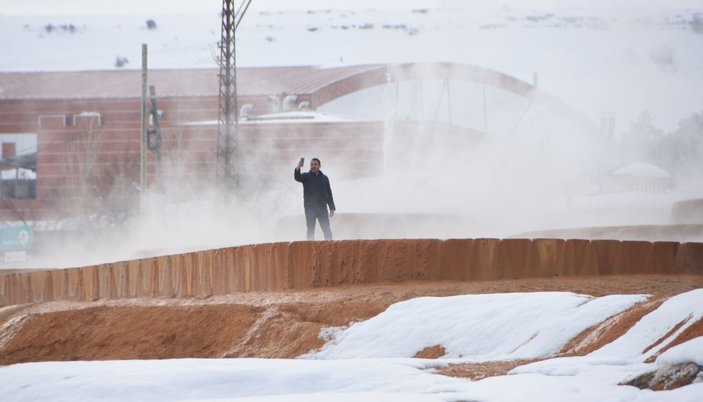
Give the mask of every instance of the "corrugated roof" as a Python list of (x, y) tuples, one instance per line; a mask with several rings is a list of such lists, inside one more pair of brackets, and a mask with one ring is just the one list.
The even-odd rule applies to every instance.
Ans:
[[(0, 100), (14, 99), (139, 98), (141, 94), (141, 70), (107, 70), (103, 71), (41, 72), (0, 72)], [(240, 96), (261, 96), (284, 93), (302, 95), (313, 93), (329, 84), (352, 75), (379, 68), (381, 64), (356, 66), (325, 68), (310, 66), (284, 67), (250, 67), (237, 69), (238, 92)], [(218, 68), (208, 69), (159, 70), (149, 70), (148, 75), (149, 85), (155, 85), (159, 97), (180, 96), (217, 96), (219, 91)]]

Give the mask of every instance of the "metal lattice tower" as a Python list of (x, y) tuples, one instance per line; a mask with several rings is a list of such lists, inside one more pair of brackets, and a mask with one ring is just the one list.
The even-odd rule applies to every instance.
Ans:
[(217, 151), (218, 169), (218, 185), (227, 192), (232, 189), (237, 182), (237, 171), (234, 166), (238, 158), (238, 108), (236, 70), (235, 32), (236, 28), (236, 17), (233, 0), (223, 0), (222, 11), (221, 38), (219, 45), (220, 55), (218, 60), (219, 66), (219, 98)]

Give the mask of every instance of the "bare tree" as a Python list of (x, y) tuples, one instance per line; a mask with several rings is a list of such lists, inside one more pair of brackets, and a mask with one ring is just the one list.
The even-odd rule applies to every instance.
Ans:
[(99, 115), (84, 115), (86, 126), (72, 138), (65, 142), (64, 153), (64, 176), (67, 184), (59, 195), (64, 211), (77, 220), (79, 227), (88, 228), (96, 226), (113, 225), (118, 222), (123, 222), (132, 210), (132, 201), (139, 194), (135, 191), (130, 191), (132, 179), (138, 175), (138, 154), (130, 150), (127, 146), (122, 151), (111, 153), (107, 151), (104, 139), (106, 133), (99, 125)]

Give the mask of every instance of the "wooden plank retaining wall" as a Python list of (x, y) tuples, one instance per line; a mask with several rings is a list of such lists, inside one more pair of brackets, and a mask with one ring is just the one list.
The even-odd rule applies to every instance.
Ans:
[(476, 281), (559, 276), (586, 276), (620, 274), (676, 274), (703, 275), (703, 243), (652, 242), (605, 240), (515, 239), (410, 239), (406, 240), (352, 240), (321, 242), (298, 242), (249, 245), (74, 268), (0, 273), (0, 306), (61, 300), (83, 301), (143, 297), (167, 298), (212, 296), (237, 292), (280, 291), (357, 284), (387, 283), (414, 280)]

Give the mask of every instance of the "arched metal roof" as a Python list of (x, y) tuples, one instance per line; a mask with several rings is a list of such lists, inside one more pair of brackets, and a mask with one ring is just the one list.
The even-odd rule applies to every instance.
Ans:
[(410, 63), (404, 64), (379, 66), (348, 75), (320, 88), (312, 94), (312, 107), (317, 107), (345, 95), (367, 88), (392, 82), (427, 79), (429, 78), (476, 82), (504, 90), (525, 98), (532, 102), (540, 104), (573, 121), (588, 130), (596, 130), (595, 126), (585, 117), (557, 98), (540, 90), (533, 85), (501, 72), (483, 67), (463, 64), (445, 63)]
[[(505, 90), (543, 105), (589, 129), (596, 129), (591, 122), (558, 99), (519, 79), (495, 70), (471, 65), (448, 63), (410, 63), (391, 65), (362, 65), (326, 68), (310, 66), (274, 67), (246, 67), (237, 69), (238, 92), (241, 97), (266, 97), (270, 95), (292, 94), (309, 97), (313, 109), (345, 95), (370, 87), (392, 82), (430, 78), (470, 81), (484, 84)], [(139, 98), (141, 89), (141, 70), (108, 70), (101, 71), (49, 72), (20, 72), (0, 73), (0, 100), (79, 99), (110, 99)], [(148, 72), (149, 85), (155, 85), (160, 97), (217, 97), (219, 88), (218, 69), (152, 70)]]

